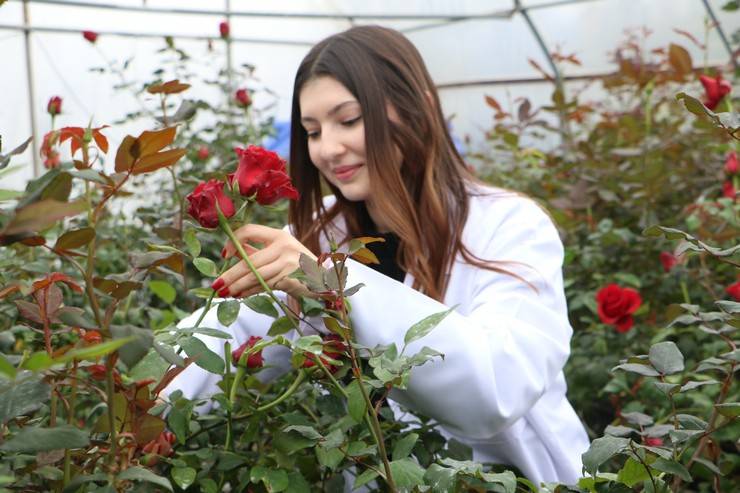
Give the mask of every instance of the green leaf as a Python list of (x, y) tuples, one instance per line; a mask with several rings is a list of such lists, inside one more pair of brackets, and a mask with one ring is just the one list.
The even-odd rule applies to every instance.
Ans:
[(629, 439), (610, 436), (608, 435), (603, 437), (595, 439), (591, 444), (588, 450), (582, 455), (583, 465), (586, 470), (589, 474), (594, 475), (599, 467), (614, 456), (622, 452), (628, 448)]
[(171, 470), (171, 475), (176, 485), (183, 489), (186, 489), (193, 484), (196, 478), (196, 470), (192, 468), (188, 467), (176, 467)]
[(169, 426), (175, 434), (178, 440), (181, 444), (185, 443), (189, 430), (193, 405), (189, 403), (184, 405), (174, 405), (167, 417), (167, 422)]
[(667, 460), (659, 456), (651, 465), (656, 470), (677, 476), (687, 482), (693, 481), (689, 472), (682, 464), (672, 460)]
[(640, 374), (646, 376), (658, 376), (661, 374), (652, 367), (652, 366), (644, 364), (636, 363), (625, 363), (616, 366), (611, 370), (612, 372), (619, 369), (626, 371)]
[(273, 337), (287, 333), (294, 329), (294, 325), (290, 318), (283, 316), (278, 318), (272, 323), (267, 335)]
[(193, 263), (197, 270), (207, 277), (218, 277), (218, 270), (216, 264), (211, 260), (207, 258), (203, 257), (198, 257), (193, 260)]
[(95, 238), (96, 233), (94, 228), (87, 227), (67, 232), (58, 238), (53, 249), (62, 250), (68, 250), (81, 247), (87, 244)]
[(65, 424), (50, 428), (44, 428), (32, 426), (28, 426), (22, 429), (15, 435), (3, 444), (0, 449), (7, 452), (15, 452), (34, 453), (51, 450), (83, 448), (89, 445), (89, 433), (70, 425)]
[(149, 288), (152, 292), (166, 303), (171, 304), (173, 303), (176, 297), (176, 291), (174, 287), (169, 283), (165, 281), (157, 280), (150, 280), (148, 284)]
[(27, 140), (15, 148), (5, 155), (0, 155), (0, 170), (1, 170), (7, 167), (10, 161), (10, 159), (13, 155), (17, 155), (23, 153), (33, 139), (33, 137), (29, 137)]
[(740, 415), (740, 402), (728, 402), (730, 403), (715, 404), (714, 408), (715, 407), (719, 413), (726, 417), (730, 418), (734, 418)]
[(629, 457), (622, 468), (618, 473), (618, 480), (631, 488), (636, 484), (650, 478), (648, 471), (640, 462), (631, 457)]
[(85, 475), (78, 475), (73, 478), (68, 485), (64, 488), (63, 493), (74, 493), (78, 491), (80, 486), (85, 483), (94, 482), (108, 482), (108, 476), (104, 473), (95, 473), (97, 474)]
[(404, 337), (404, 344), (407, 345), (414, 341), (422, 338), (432, 331), (438, 324), (454, 310), (454, 307), (445, 311), (433, 314), (426, 317), (409, 328)]
[(311, 493), (311, 486), (306, 480), (300, 472), (295, 471), (288, 474), (289, 484), (285, 491), (292, 493)]
[(238, 300), (228, 300), (222, 302), (218, 304), (217, 315), (219, 322), (223, 325), (227, 327), (233, 324), (236, 320), (239, 314), (240, 304)]
[(510, 471), (505, 471), (500, 473), (482, 473), (481, 476), (487, 483), (496, 483), (501, 484), (504, 488), (505, 493), (515, 493), (517, 485), (517, 479), (514, 473)]
[(293, 425), (287, 427), (282, 431), (286, 432), (295, 431), (307, 438), (314, 440), (319, 440), (323, 439), (323, 436), (311, 426), (299, 425)]
[(182, 357), (178, 354), (169, 346), (155, 341), (152, 346), (153, 348), (167, 363), (180, 367), (184, 366), (184, 361)]
[(188, 252), (193, 258), (197, 258), (201, 252), (201, 245), (197, 237), (197, 230), (192, 228), (185, 231), (183, 238)]
[(152, 483), (162, 487), (171, 492), (174, 491), (169, 480), (161, 476), (156, 475), (151, 471), (142, 467), (136, 466), (127, 469), (120, 473), (117, 477), (118, 480), (137, 481)]
[(379, 474), (375, 470), (371, 469), (367, 469), (356, 477), (353, 487), (353, 491), (375, 479)]
[(316, 456), (320, 464), (324, 467), (334, 470), (341, 463), (344, 458), (342, 451), (337, 448), (333, 448), (328, 450), (318, 445), (315, 449)]
[(106, 179), (107, 177), (99, 172), (92, 169), (85, 169), (81, 170), (75, 170), (69, 171), (69, 174), (76, 178), (101, 184), (106, 185), (110, 185), (111, 183), (110, 179)]
[(359, 385), (359, 381), (355, 380), (345, 387), (345, 389), (348, 395), (348, 408), (349, 414), (355, 422), (360, 423), (362, 422), (367, 408), (366, 403), (363, 397), (361, 389)]
[(129, 325), (112, 325), (110, 328), (112, 334), (116, 341), (121, 340), (127, 341), (119, 350), (120, 359), (130, 368), (136, 365), (140, 360), (146, 356), (153, 344), (153, 335), (151, 330)]
[(665, 375), (672, 374), (683, 371), (684, 367), (684, 357), (674, 342), (666, 341), (652, 345), (649, 352), (649, 358), (650, 362), (656, 370)]
[(254, 483), (263, 482), (270, 492), (275, 492), (284, 491), (290, 483), (286, 471), (282, 470), (271, 469), (261, 466), (255, 466), (250, 472), (250, 481)]
[(279, 314), (274, 306), (271, 298), (265, 295), (253, 295), (243, 300), (244, 304), (255, 312), (269, 316), (273, 318), (278, 318)]
[(457, 471), (454, 469), (441, 466), (439, 464), (433, 463), (428, 468), (424, 476), (425, 481), (431, 488), (434, 493), (447, 493), (455, 490), (457, 482)]
[(411, 452), (419, 437), (419, 435), (415, 433), (409, 433), (396, 442), (393, 448), (392, 457), (393, 460), (399, 460), (407, 457)]
[(0, 381), (0, 423), (4, 424), (11, 419), (24, 414), (29, 413), (34, 411), (50, 400), (50, 387), (37, 376), (27, 372), (22, 374), (21, 380), (15, 381)]
[(6, 359), (4, 355), (0, 354), (0, 373), (5, 375), (11, 379), (15, 379), (17, 371), (15, 367)]
[(191, 336), (184, 338), (179, 341), (180, 345), (188, 356), (194, 359), (196, 364), (202, 368), (212, 373), (219, 374), (224, 374), (225, 365), (224, 360), (217, 354), (209, 349), (200, 339)]
[(397, 487), (410, 489), (416, 486), (424, 484), (424, 479), (425, 471), (419, 464), (408, 458), (407, 458), (390, 462), (390, 470)]

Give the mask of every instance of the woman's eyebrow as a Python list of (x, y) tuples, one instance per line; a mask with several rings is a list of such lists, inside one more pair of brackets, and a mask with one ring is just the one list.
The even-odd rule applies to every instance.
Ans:
[[(340, 110), (347, 105), (354, 103), (359, 103), (355, 100), (348, 100), (334, 106), (327, 114), (327, 116), (332, 116)], [(306, 122), (311, 121), (313, 122), (317, 121), (314, 117), (306, 116), (301, 118), (301, 122)]]

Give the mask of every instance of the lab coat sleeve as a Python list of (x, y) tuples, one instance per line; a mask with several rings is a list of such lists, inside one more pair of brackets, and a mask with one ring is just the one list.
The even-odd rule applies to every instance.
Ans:
[[(409, 345), (406, 354), (415, 354), (425, 345), (445, 354), (444, 360), (438, 360), (413, 369), (407, 390), (396, 390), (390, 396), (402, 405), (435, 419), (459, 436), (480, 439), (489, 438), (511, 425), (531, 408), (560, 374), (569, 354), (569, 343), (572, 330), (568, 320), (562, 280), (563, 247), (557, 231), (546, 213), (529, 199), (519, 197), (501, 202), (503, 218), (494, 226), (489, 225), (485, 214), (479, 215), (480, 224), (469, 225), (476, 231), (473, 253), (486, 260), (512, 261), (502, 266), (524, 277), (536, 287), (537, 292), (520, 280), (508, 275), (483, 269), (469, 269), (472, 298), (465, 316), (453, 311), (427, 336)], [(447, 310), (446, 306), (353, 260), (348, 260), (348, 287), (360, 282), (366, 284), (352, 299), (352, 320), (358, 342), (368, 346), (395, 343), (400, 351), (406, 330), (416, 322), (431, 314)]]

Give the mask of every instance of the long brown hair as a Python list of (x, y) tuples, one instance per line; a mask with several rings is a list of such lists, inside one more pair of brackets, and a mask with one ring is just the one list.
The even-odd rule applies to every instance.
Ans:
[[(338, 200), (326, 211), (322, 201), (322, 178), (309, 157), (306, 131), (301, 124), (300, 92), (305, 83), (317, 77), (330, 76), (346, 87), (360, 103), (365, 133), (366, 163), (372, 188), (383, 193), (383, 198), (373, 205), (400, 242), (397, 259), (400, 266), (414, 277), (414, 288), (441, 302), (447, 289), (449, 273), (458, 252), (470, 263), (479, 267), (517, 276), (491, 262), (478, 258), (462, 244), (461, 236), (469, 211), (470, 183), (481, 183), (468, 169), (455, 147), (446, 126), (436, 89), (419, 53), (412, 43), (398, 31), (378, 26), (358, 26), (326, 38), (311, 49), (298, 68), (293, 91), (290, 154), (290, 174), (294, 184), (302, 194), (300, 201), (290, 203), (289, 218), (298, 239), (315, 253), (319, 254), (319, 235), (327, 233), (327, 227), (338, 214), (346, 220), (347, 237), (336, 239), (342, 241), (365, 234), (360, 225), (365, 203), (346, 200), (336, 187), (325, 181)], [(385, 107), (388, 102), (398, 113), (398, 121), (390, 121)], [(397, 159), (397, 148), (402, 156), (402, 167), (388, 165)]]

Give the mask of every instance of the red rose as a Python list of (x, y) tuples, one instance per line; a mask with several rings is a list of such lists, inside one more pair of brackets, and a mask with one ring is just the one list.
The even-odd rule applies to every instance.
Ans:
[(659, 256), (665, 272), (669, 272), (678, 262), (678, 258), (670, 252), (662, 251)]
[(200, 160), (205, 160), (209, 157), (210, 153), (209, 148), (205, 145), (201, 145), (198, 149), (197, 154), (197, 158)]
[(235, 100), (240, 106), (247, 107), (251, 104), (251, 98), (247, 90), (242, 88), (236, 91), (234, 96)]
[(91, 345), (98, 344), (102, 342), (102, 338), (101, 333), (95, 330), (85, 331), (83, 338), (85, 345)]
[(660, 437), (644, 437), (644, 443), (646, 446), (657, 447), (662, 446), (664, 442), (663, 441)]
[(725, 96), (730, 93), (732, 88), (729, 81), (723, 80), (721, 74), (718, 74), (715, 78), (704, 75), (700, 76), (700, 81), (705, 89), (706, 97), (704, 103), (707, 108), (711, 110), (714, 110)]
[(62, 98), (58, 96), (54, 96), (49, 99), (47, 106), (47, 111), (51, 116), (55, 116), (61, 113), (62, 103)]
[(730, 175), (737, 174), (740, 168), (736, 151), (733, 151), (728, 154), (724, 167), (725, 172)]
[(234, 148), (239, 159), (239, 163), (236, 172), (228, 176), (231, 183), (237, 182), (240, 194), (246, 197), (256, 194), (256, 201), (262, 205), (270, 205), (283, 198), (297, 200), (299, 196), (298, 192), (293, 186), (286, 172), (285, 163), (276, 153), (257, 146), (250, 146), (246, 149)]
[(223, 193), (225, 183), (215, 179), (200, 183), (193, 192), (186, 197), (189, 202), (189, 206), (188, 213), (200, 223), (204, 228), (216, 228), (219, 224), (216, 206), (217, 203), (223, 215), (228, 218), (235, 214), (235, 208), (232, 200)]
[(82, 36), (83, 34), (84, 39), (91, 43), (95, 43), (98, 37), (98, 33), (97, 33), (93, 31), (85, 30), (87, 31), (82, 31)]
[(634, 322), (632, 315), (641, 305), (642, 301), (640, 295), (636, 290), (629, 288), (623, 288), (613, 283), (604, 287), (596, 294), (597, 308), (598, 315), (602, 322), (606, 324), (614, 325), (618, 333), (624, 333), (629, 331), (632, 327)]
[(228, 22), (224, 21), (222, 21), (219, 25), (219, 30), (221, 38), (225, 39), (229, 37), (230, 33), (230, 26)]
[(734, 199), (736, 195), (737, 192), (733, 185), (734, 184), (730, 181), (728, 180), (723, 183), (722, 188), (722, 193), (723, 197)]
[[(339, 335), (335, 334), (329, 334), (323, 338), (324, 341), (323, 346), (324, 346), (322, 354), (319, 358), (331, 373), (335, 373), (340, 367), (330, 364), (328, 358), (335, 360), (339, 360), (347, 349), (347, 345)], [(316, 365), (314, 354), (306, 353), (306, 359), (301, 367), (305, 368), (310, 368)]]
[(737, 301), (740, 301), (740, 281), (738, 281), (725, 288), (727, 289), (725, 291)]
[[(107, 369), (105, 365), (101, 364), (96, 364), (85, 367), (90, 375), (94, 380), (101, 381), (105, 381), (107, 377)], [(122, 381), (119, 373), (114, 367), (113, 371), (113, 375), (114, 383), (118, 386), (122, 385)]]
[[(248, 341), (232, 352), (232, 360), (235, 366), (237, 365), (242, 355), (248, 348), (252, 348), (258, 341), (262, 340), (262, 337), (256, 336), (250, 336)], [(247, 368), (254, 369), (263, 367), (264, 363), (261, 349), (258, 352), (250, 354), (247, 358), (246, 363)]]

